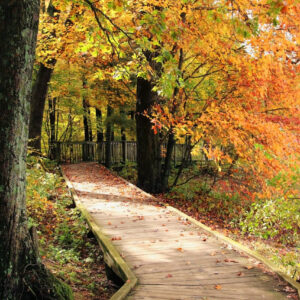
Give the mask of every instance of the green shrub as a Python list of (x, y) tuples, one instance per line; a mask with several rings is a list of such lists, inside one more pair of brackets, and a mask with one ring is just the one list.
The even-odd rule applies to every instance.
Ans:
[(122, 177), (127, 180), (133, 183), (136, 183), (137, 181), (137, 164), (133, 162), (126, 162), (126, 163), (118, 173), (119, 176)]
[(177, 199), (183, 199), (193, 201), (197, 194), (202, 194), (202, 191), (206, 190), (207, 186), (199, 181), (194, 180), (185, 184), (174, 187), (170, 193), (168, 193), (168, 197), (170, 198)]
[(243, 232), (255, 235), (265, 239), (273, 238), (287, 244), (297, 244), (299, 241), (300, 215), (299, 216), (300, 208), (300, 201), (289, 199), (280, 198), (278, 199), (274, 199), (262, 202), (253, 203), (251, 208), (249, 211), (245, 212), (239, 224)]

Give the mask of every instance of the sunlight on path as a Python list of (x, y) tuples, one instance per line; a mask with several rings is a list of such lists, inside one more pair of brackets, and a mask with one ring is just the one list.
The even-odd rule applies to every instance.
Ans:
[(286, 285), (264, 271), (260, 263), (234, 250), (229, 246), (208, 235), (197, 227), (161, 206), (152, 197), (112, 174), (105, 168), (95, 163), (80, 163), (82, 164), (66, 165), (62, 166), (63, 171), (71, 182), (82, 203), (103, 231), (111, 240), (138, 278), (139, 284), (129, 296), (128, 299), (271, 299), (287, 299), (287, 295), (282, 292)]

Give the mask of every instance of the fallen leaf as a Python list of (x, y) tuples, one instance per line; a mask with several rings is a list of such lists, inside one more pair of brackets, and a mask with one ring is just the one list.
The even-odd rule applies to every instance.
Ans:
[(236, 260), (226, 258), (225, 260), (224, 258), (224, 262), (230, 262), (237, 263), (237, 261), (234, 261)]
[(220, 285), (215, 285), (215, 287), (214, 288), (218, 290), (221, 290), (222, 288), (222, 286)]
[(244, 276), (244, 273), (243, 272), (239, 272), (238, 271), (237, 276), (241, 276), (239, 277)]
[(177, 251), (182, 252), (183, 252), (185, 251), (181, 248), (177, 248)]
[(285, 292), (294, 292), (294, 289), (289, 286), (285, 286), (284, 289)]
[(249, 270), (254, 268), (254, 266), (245, 266), (244, 268)]
[(174, 276), (172, 274), (168, 274), (167, 273), (166, 278), (170, 278)]

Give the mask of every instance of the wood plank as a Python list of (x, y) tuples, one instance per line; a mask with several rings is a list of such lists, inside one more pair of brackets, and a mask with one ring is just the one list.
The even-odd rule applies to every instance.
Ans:
[(132, 292), (131, 295), (128, 299), (207, 299), (250, 299), (248, 300), (257, 299), (266, 299), (273, 300), (286, 299), (286, 296), (282, 293), (274, 293), (271, 286), (268, 291), (264, 287), (258, 286), (252, 287), (241, 285), (235, 285), (228, 289), (222, 286), (220, 290), (216, 290), (215, 285), (197, 287), (197, 289), (191, 289), (190, 287), (158, 286), (150, 286), (140, 285), (137, 290)]

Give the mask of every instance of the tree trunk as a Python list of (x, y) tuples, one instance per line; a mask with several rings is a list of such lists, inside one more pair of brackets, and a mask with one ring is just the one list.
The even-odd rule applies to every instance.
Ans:
[(44, 110), (46, 98), (48, 90), (48, 86), (53, 70), (53, 69), (47, 67), (40, 63), (40, 67), (37, 76), (36, 80), (33, 87), (31, 102), (30, 120), (29, 127), (29, 146), (35, 149), (36, 151), (41, 152), (41, 137), (43, 117)]
[(99, 163), (103, 162), (103, 146), (104, 137), (102, 125), (102, 113), (100, 109), (96, 108), (96, 117), (97, 143), (97, 149), (98, 161)]
[(91, 117), (90, 108), (88, 105), (87, 110), (88, 115), (87, 113), (88, 125), (88, 131), (89, 141), (91, 141), (92, 143), (93, 139), (92, 126)]
[(85, 140), (86, 142), (91, 141), (93, 141), (92, 127), (90, 115), (90, 109), (85, 100), (83, 100), (84, 113), (83, 117), (84, 129), (84, 134)]
[(121, 133), (122, 149), (122, 163), (125, 164), (126, 162), (126, 139), (125, 128), (123, 128), (121, 129)]
[(85, 97), (83, 97), (83, 103), (82, 101), (83, 109), (83, 115), (84, 131), (84, 139), (86, 142), (90, 141), (90, 131), (88, 117), (88, 110), (89, 110)]
[(165, 156), (164, 167), (162, 177), (162, 191), (165, 192), (167, 191), (168, 187), (168, 180), (170, 175), (172, 158), (172, 154), (174, 149), (175, 143), (174, 134), (171, 132), (169, 135), (167, 146), (166, 157)]
[(103, 142), (104, 136), (103, 137), (102, 121), (102, 114), (101, 110), (100, 110), (96, 108), (96, 112), (97, 128), (97, 143), (99, 143)]
[[(125, 164), (126, 162), (126, 137), (125, 128), (123, 124), (121, 127), (121, 134), (122, 150), (122, 164)], [(125, 119), (126, 117), (125, 112), (123, 108), (122, 109), (121, 107), (120, 112), (121, 119)]]
[(162, 160), (161, 155), (160, 139), (158, 134), (154, 134), (149, 118), (143, 115), (145, 111), (151, 113), (151, 109), (154, 103), (158, 101), (158, 95), (152, 91), (152, 86), (150, 82), (142, 78), (137, 78), (137, 94), (136, 117), (137, 145), (137, 154), (138, 176), (138, 186), (144, 190), (151, 193), (158, 193), (162, 191), (161, 178), (161, 164)]
[[(112, 139), (112, 125), (110, 120), (107, 120), (106, 125), (106, 135), (105, 154), (105, 165), (107, 168), (111, 168), (112, 158), (112, 149), (111, 145)], [(108, 104), (107, 109), (107, 118), (109, 118), (113, 113), (113, 109)]]
[[(86, 99), (86, 95), (83, 95), (82, 103), (83, 107), (83, 114), (84, 132), (85, 142), (89, 142), (92, 141), (92, 133), (91, 122), (89, 105)], [(84, 161), (88, 161), (93, 160), (93, 156), (94, 156), (92, 145), (86, 143), (82, 145), (83, 149), (83, 159)], [(86, 89), (87, 87), (85, 78), (83, 78), (83, 88)]]
[(39, 299), (69, 299), (69, 290), (55, 279), (44, 267), (39, 261), (37, 248), (35, 228), (28, 229), (26, 213), (25, 192), (26, 157), (30, 103), (30, 97), (32, 73), (39, 16), (39, 0), (20, 0), (0, 3), (0, 38), (1, 42), (0, 53), (0, 69), (6, 72), (0, 72), (0, 109), (1, 113), (0, 124), (0, 243), (0, 300)]
[(49, 98), (48, 101), (49, 112), (50, 130), (50, 139), (49, 143), (50, 153), (50, 159), (55, 159), (55, 152), (56, 146), (55, 148), (56, 136), (55, 124), (56, 118), (56, 98)]
[[(43, 116), (46, 99), (47, 94), (48, 90), (48, 86), (53, 72), (54, 67), (56, 63), (56, 59), (51, 59), (47, 62), (50, 67), (47, 66), (42, 63), (40, 65), (36, 80), (33, 87), (31, 101), (31, 106), (29, 126), (29, 146), (36, 150), (39, 154), (41, 151), (41, 137), (43, 120)], [(59, 13), (60, 11), (55, 8), (52, 4), (51, 0), (47, 9), (48, 16), (54, 17), (54, 12)], [(55, 35), (55, 31), (52, 31), (50, 35)]]

